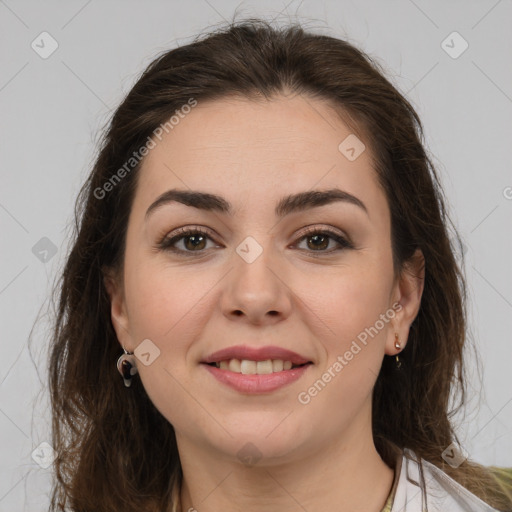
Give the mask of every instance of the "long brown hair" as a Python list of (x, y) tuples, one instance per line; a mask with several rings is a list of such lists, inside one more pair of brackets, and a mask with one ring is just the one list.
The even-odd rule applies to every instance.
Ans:
[[(51, 344), (49, 380), (52, 410), (52, 444), (57, 453), (51, 510), (94, 511), (162, 511), (176, 506), (182, 475), (173, 426), (154, 407), (138, 378), (127, 391), (114, 365), (121, 351), (110, 318), (110, 302), (103, 283), (104, 270), (122, 268), (128, 217), (135, 191), (140, 162), (126, 167), (132, 156), (154, 136), (154, 131), (192, 98), (199, 102), (237, 95), (249, 98), (271, 98), (285, 90), (328, 101), (371, 148), (375, 169), (390, 207), (395, 273), (399, 273), (418, 247), (425, 257), (424, 291), (419, 312), (411, 328), (408, 342), (401, 354), (402, 369), (395, 371), (392, 357), (385, 357), (373, 392), (373, 431), (376, 448), (388, 465), (395, 464), (393, 446), (408, 448), (440, 468), (495, 508), (504, 509), (511, 503), (493, 479), (488, 469), (468, 460), (454, 470), (440, 455), (456, 438), (450, 418), (466, 402), (463, 360), (466, 324), (464, 275), (455, 255), (456, 232), (452, 230), (436, 172), (424, 148), (421, 122), (411, 104), (395, 89), (376, 62), (345, 40), (309, 32), (297, 24), (279, 29), (262, 20), (246, 19), (196, 38), (192, 43), (163, 53), (150, 64), (113, 115), (103, 139), (96, 162), (76, 201), (73, 243), (58, 286), (59, 295)], [(124, 167), (122, 180), (111, 180)]]

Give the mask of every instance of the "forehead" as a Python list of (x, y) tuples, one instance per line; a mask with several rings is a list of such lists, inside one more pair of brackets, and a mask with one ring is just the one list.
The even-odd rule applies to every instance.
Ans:
[[(351, 133), (350, 129), (342, 122), (338, 115), (326, 102), (297, 95), (292, 97), (279, 96), (270, 100), (253, 101), (241, 98), (227, 98), (204, 102), (200, 102), (171, 129), (172, 138), (164, 135), (166, 148), (174, 150), (184, 147), (189, 151), (176, 155), (182, 160), (187, 157), (202, 157), (197, 152), (220, 157), (245, 161), (248, 155), (280, 157), (296, 160), (293, 155), (314, 158), (318, 158), (319, 151), (338, 157), (340, 137), (344, 138)], [(161, 151), (152, 152), (149, 161), (164, 151), (163, 145), (159, 144)]]
[(355, 195), (367, 196), (378, 193), (369, 141), (361, 140), (367, 148), (354, 160), (349, 160), (339, 147), (342, 142), (355, 135), (349, 126), (343, 122), (339, 115), (327, 102), (300, 95), (257, 101), (239, 98), (226, 98), (198, 103), (158, 140), (154, 138), (156, 145), (144, 159), (139, 180), (138, 202), (146, 204), (167, 189), (175, 187), (213, 192), (229, 196), (231, 202), (274, 196), (278, 190), (281, 197), (283, 189), (291, 192), (319, 188), (340, 187)]

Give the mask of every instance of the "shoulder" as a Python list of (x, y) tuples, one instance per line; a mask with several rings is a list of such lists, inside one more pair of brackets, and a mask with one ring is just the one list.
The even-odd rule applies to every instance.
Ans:
[(419, 459), (410, 449), (404, 449), (402, 457), (399, 479), (391, 512), (444, 512), (448, 511), (453, 512), (498, 512), (434, 465), (423, 459)]

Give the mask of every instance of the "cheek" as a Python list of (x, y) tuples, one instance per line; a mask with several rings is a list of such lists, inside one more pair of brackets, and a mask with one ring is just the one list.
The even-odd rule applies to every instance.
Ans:
[(207, 317), (204, 307), (209, 298), (207, 291), (214, 285), (214, 280), (203, 273), (183, 268), (172, 267), (167, 263), (146, 261), (139, 264), (126, 258), (126, 293), (130, 324), (130, 332), (135, 345), (146, 339), (151, 340), (159, 350), (159, 354), (150, 365), (138, 364), (139, 375), (147, 394), (155, 406), (173, 425), (175, 421), (184, 428), (193, 427), (186, 422), (191, 421), (188, 415), (177, 415), (177, 412), (191, 407), (190, 396), (186, 390), (194, 389), (186, 362), (191, 342), (201, 336)]
[(392, 277), (389, 272), (385, 272), (381, 269), (365, 265), (364, 268), (353, 267), (340, 270), (337, 274), (331, 274), (328, 279), (319, 279), (313, 280), (309, 278), (304, 281), (301, 296), (310, 309), (316, 313), (321, 320), (328, 335), (327, 339), (332, 340), (331, 348), (342, 349), (366, 329), (375, 324), (379, 319), (381, 314), (385, 314), (389, 307), (389, 298), (392, 285)]
[[(322, 298), (308, 304), (313, 310), (318, 311), (324, 325), (328, 326), (327, 335), (319, 337), (325, 351), (325, 359), (320, 370), (321, 374), (309, 383), (311, 387), (303, 390), (315, 403), (314, 407), (318, 414), (335, 404), (339, 404), (344, 411), (342, 417), (346, 419), (354, 416), (364, 402), (368, 400), (380, 370), (385, 350), (386, 334), (391, 327), (390, 320), (395, 314), (385, 315), (390, 312), (389, 297), (392, 281), (388, 274), (375, 270), (371, 271), (368, 267), (363, 272), (357, 272), (353, 269), (337, 279), (331, 279), (330, 284)], [(320, 297), (319, 288), (312, 294), (309, 290), (309, 297)]]
[(179, 332), (183, 325), (190, 327), (201, 313), (201, 303), (207, 300), (207, 291), (214, 284), (209, 285), (210, 278), (203, 272), (194, 271), (190, 268), (171, 267), (165, 263), (147, 260), (143, 263), (130, 265), (127, 261), (126, 270), (126, 292), (131, 328), (136, 335), (151, 338), (162, 341), (174, 338), (173, 333)]

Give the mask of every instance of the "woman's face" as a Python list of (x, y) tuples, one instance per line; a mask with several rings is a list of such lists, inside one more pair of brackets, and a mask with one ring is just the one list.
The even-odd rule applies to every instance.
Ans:
[[(106, 281), (112, 301), (112, 319), (121, 345), (138, 356), (137, 365), (145, 390), (162, 415), (174, 426), (179, 446), (193, 445), (216, 457), (244, 460), (262, 456), (271, 461), (295, 460), (335, 442), (348, 444), (371, 435), (371, 394), (385, 354), (395, 354), (395, 331), (403, 347), (421, 295), (410, 278), (395, 279), (392, 260), (389, 208), (373, 168), (368, 141), (359, 141), (325, 102), (302, 96), (280, 96), (266, 103), (232, 98), (198, 104), (151, 148), (143, 163), (128, 224), (123, 276), (116, 282)], [(185, 205), (178, 195), (163, 197), (171, 191), (209, 195)], [(310, 363), (290, 370), (279, 360)], [(278, 350), (294, 351), (302, 361)], [(227, 361), (218, 369), (212, 360)], [(211, 355), (235, 347), (233, 353)]]

